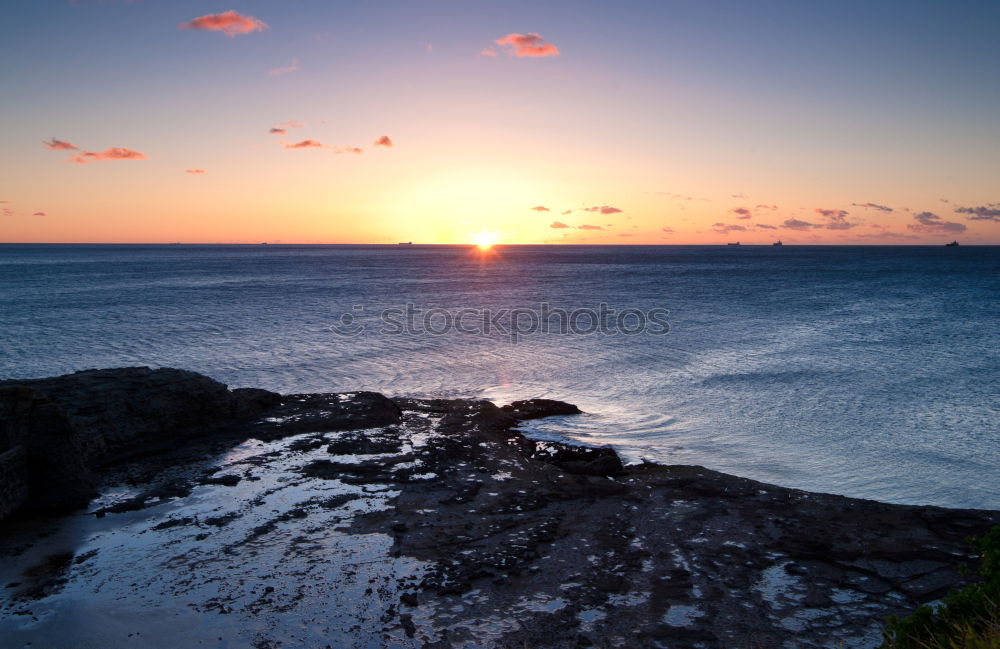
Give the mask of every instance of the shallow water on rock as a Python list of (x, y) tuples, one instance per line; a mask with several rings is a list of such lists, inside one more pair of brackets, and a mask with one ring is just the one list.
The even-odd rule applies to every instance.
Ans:
[[(0, 597), (0, 634), (4, 647), (71, 647), (81, 649), (134, 646), (169, 649), (202, 646), (222, 648), (270, 647), (272, 639), (280, 639), (283, 647), (411, 647), (416, 645), (383, 617), (388, 606), (398, 601), (399, 581), (420, 576), (424, 563), (389, 552), (394, 540), (386, 534), (346, 533), (353, 516), (382, 509), (398, 491), (304, 477), (296, 470), (313, 459), (330, 457), (325, 444), (311, 451), (293, 450), (308, 434), (268, 443), (251, 439), (219, 457), (177, 471), (194, 477), (218, 466), (212, 477), (239, 475), (237, 486), (197, 485), (188, 496), (133, 511), (96, 516), (92, 513), (136, 494), (136, 488), (109, 486), (88, 512), (46, 522), (15, 523), (1, 541), (0, 583), (7, 585)], [(341, 459), (365, 460), (368, 456)]]

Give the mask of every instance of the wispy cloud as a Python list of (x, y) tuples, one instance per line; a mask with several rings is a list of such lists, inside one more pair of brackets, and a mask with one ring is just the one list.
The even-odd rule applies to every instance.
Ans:
[(47, 216), (47, 213), (43, 211), (39, 211), (34, 213), (33, 212), (33, 216), (43, 217)]
[(812, 223), (803, 220), (791, 218), (792, 219), (787, 219), (782, 223), (780, 227), (793, 230), (807, 230), (817, 226)]
[(268, 29), (268, 25), (262, 21), (252, 16), (240, 14), (233, 9), (219, 14), (209, 14), (198, 17), (186, 23), (180, 23), (178, 28), (211, 31), (220, 31), (231, 37), (241, 34), (246, 34), (256, 31), (263, 31)]
[(847, 230), (855, 227), (859, 224), (847, 221), (848, 211), (840, 209), (832, 209), (816, 208), (814, 212), (827, 218), (828, 222), (822, 225), (816, 227), (824, 227), (831, 230)]
[(496, 51), (495, 51), (491, 48), (484, 48), (480, 53), (481, 56), (492, 57), (496, 57), (497, 55)]
[(744, 232), (748, 230), (745, 226), (736, 224), (727, 224), (720, 222), (712, 224), (712, 230), (719, 234), (726, 234), (730, 232)]
[(654, 192), (654, 194), (668, 197), (673, 199), (686, 201), (690, 201), (694, 200), (693, 197), (680, 194), (675, 192), (661, 191)]
[(585, 230), (603, 230), (602, 226), (597, 225), (583, 224), (585, 225), (581, 225), (576, 229)]
[(279, 67), (269, 70), (268, 75), (272, 77), (286, 74), (300, 70), (299, 69), (299, 62), (297, 58), (293, 58), (291, 64), (287, 66)]
[(583, 208), (584, 211), (591, 212), (598, 212), (605, 215), (617, 213), (621, 213), (623, 210), (611, 206), (605, 205), (603, 206), (595, 206)]
[(206, 170), (200, 169), (188, 169), (184, 172), (188, 174), (197, 175), (204, 174)]
[(776, 230), (777, 228), (778, 227), (772, 225), (760, 223), (758, 223), (754, 226), (759, 229), (772, 230)]
[(502, 47), (510, 54), (517, 57), (542, 57), (557, 56), (561, 53), (555, 45), (545, 43), (540, 34), (536, 33), (521, 34), (517, 33), (511, 33), (493, 42)]
[(345, 147), (331, 147), (332, 152), (335, 154), (361, 154), (365, 151), (362, 148), (350, 146)]
[(555, 221), (551, 223), (549, 227), (552, 228), (557, 229), (561, 229), (570, 228), (570, 226), (562, 222), (558, 221)]
[(736, 214), (738, 219), (749, 219), (753, 216), (750, 209), (743, 207), (738, 207), (729, 211)]
[(549, 212), (550, 210), (549, 208), (544, 206), (539, 205), (530, 208), (531, 210), (539, 212)]
[(916, 235), (910, 235), (889, 231), (883, 231), (875, 233), (861, 233), (854, 235), (856, 238), (878, 240), (919, 239), (920, 237)]
[(303, 125), (296, 120), (287, 120), (287, 121), (280, 123), (269, 129), (269, 134), (282, 135), (287, 134), (289, 130), (294, 129), (301, 128)]
[(759, 205), (756, 205), (755, 209), (760, 210), (769, 210), (774, 211), (778, 209), (778, 205), (776, 205), (757, 204)]
[(883, 212), (894, 212), (893, 208), (883, 205), (878, 204), (871, 202), (867, 202), (863, 203), (852, 203), (852, 206), (861, 207), (867, 209), (872, 209)]
[(380, 146), (384, 147), (389, 148), (393, 147), (394, 143), (390, 137), (386, 135), (382, 135), (375, 140), (373, 144), (375, 146)]
[(985, 205), (973, 207), (956, 207), (954, 211), (957, 213), (970, 215), (967, 218), (971, 220), (985, 220), (997, 222), (1000, 221), (1000, 203), (990, 203)]
[(907, 224), (907, 228), (913, 231), (929, 233), (958, 233), (966, 231), (967, 225), (960, 223), (943, 221), (941, 217), (931, 212), (924, 211), (914, 215), (915, 224)]
[(669, 234), (671, 234), (675, 233), (675, 230), (669, 227), (664, 227), (663, 229), (662, 227), (662, 232)]
[(283, 143), (284, 148), (289, 149), (323, 148), (323, 144), (317, 140), (307, 139), (294, 143)]
[(59, 140), (54, 137), (42, 142), (48, 150), (77, 150), (80, 148), (70, 142)]
[(148, 158), (145, 154), (125, 147), (111, 147), (102, 152), (96, 152), (84, 151), (70, 159), (73, 163), (84, 164), (92, 162), (114, 160), (143, 160)]

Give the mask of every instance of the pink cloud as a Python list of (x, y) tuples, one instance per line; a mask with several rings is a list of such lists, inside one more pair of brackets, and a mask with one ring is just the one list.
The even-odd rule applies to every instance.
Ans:
[(48, 150), (77, 150), (80, 148), (70, 142), (58, 140), (54, 137), (47, 141), (43, 141), (43, 143)]
[(578, 229), (585, 230), (603, 230), (602, 226), (597, 225), (593, 225), (586, 224), (578, 226)]
[(667, 227), (664, 227), (663, 229), (662, 227), (662, 231), (668, 234), (672, 234), (675, 233), (675, 230), (671, 228)]
[(556, 46), (544, 43), (543, 38), (537, 33), (520, 34), (516, 33), (511, 33), (493, 42), (507, 49), (508, 53), (518, 57), (541, 57), (558, 56), (560, 53)]
[(363, 149), (356, 147), (334, 147), (332, 151), (336, 154), (341, 154), (345, 153), (352, 154), (363, 154)]
[(621, 209), (614, 207), (605, 205), (603, 206), (595, 206), (587, 208), (583, 208), (584, 211), (593, 212), (599, 212), (606, 215), (608, 214), (621, 213), (622, 211)]
[(757, 204), (759, 205), (756, 205), (755, 209), (760, 209), (775, 210), (779, 209), (777, 205), (776, 205)]
[(569, 228), (570, 226), (564, 223), (557, 221), (555, 221), (548, 227), (556, 229), (562, 229)]
[(570, 209), (571, 210), (566, 210), (561, 212), (561, 215), (567, 215), (572, 213), (574, 211)]
[(33, 213), (33, 216), (43, 217), (47, 216), (47, 213), (43, 211), (41, 211)]
[(738, 215), (737, 218), (740, 219), (749, 219), (753, 216), (751, 212), (748, 208), (742, 207), (738, 207), (729, 211)]
[(205, 170), (201, 169), (187, 169), (184, 173), (196, 175), (203, 174), (205, 173)]
[(269, 131), (270, 134), (283, 135), (287, 134), (287, 130), (283, 128), (276, 127), (272, 127)]
[(321, 142), (311, 139), (307, 139), (293, 144), (283, 143), (284, 148), (289, 149), (320, 148), (324, 147)]
[(548, 212), (551, 210), (550, 209), (544, 206), (539, 205), (531, 208), (530, 209), (534, 211), (541, 212)]
[(299, 70), (299, 63), (297, 58), (293, 58), (291, 65), (271, 69), (268, 73), (268, 76), (278, 76), (290, 73)]
[(388, 148), (393, 147), (393, 142), (391, 138), (386, 135), (382, 135), (375, 140), (373, 144), (375, 146), (382, 146)]
[(179, 24), (179, 28), (184, 29), (215, 31), (220, 31), (231, 37), (240, 34), (246, 34), (256, 31), (263, 31), (269, 28), (267, 24), (254, 17), (240, 14), (233, 9), (219, 14), (209, 14), (198, 17), (189, 22)]
[(111, 160), (142, 160), (147, 159), (146, 155), (137, 151), (123, 147), (111, 147), (102, 152), (93, 152), (85, 151), (78, 155), (70, 158), (73, 163), (83, 164), (93, 162)]
[(494, 57), (498, 56), (497, 55), (497, 54), (493, 49), (489, 48), (485, 48), (480, 52), (481, 56)]

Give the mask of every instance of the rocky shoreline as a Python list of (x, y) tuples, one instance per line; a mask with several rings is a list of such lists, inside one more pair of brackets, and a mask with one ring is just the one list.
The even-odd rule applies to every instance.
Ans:
[(0, 495), (0, 612), (0, 635), (12, 647), (486, 647), (876, 647), (886, 615), (904, 614), (966, 582), (961, 568), (975, 563), (967, 540), (1000, 522), (1000, 512), (893, 505), (776, 487), (692, 466), (624, 465), (613, 451), (526, 439), (516, 428), (525, 419), (579, 412), (561, 401), (534, 400), (498, 407), (486, 401), (393, 399), (372, 392), (280, 396), (260, 390), (235, 390), (191, 372), (131, 368), (95, 371), (36, 381), (0, 382)]

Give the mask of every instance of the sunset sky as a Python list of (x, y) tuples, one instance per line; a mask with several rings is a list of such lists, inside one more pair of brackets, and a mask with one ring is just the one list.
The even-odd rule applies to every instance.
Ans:
[(0, 242), (125, 242), (468, 243), (485, 230), (502, 243), (833, 243), (1000, 243), (1000, 2), (848, 1), (844, 2), (484, 1), (277, 0), (36, 0), (6, 3), (0, 13)]

